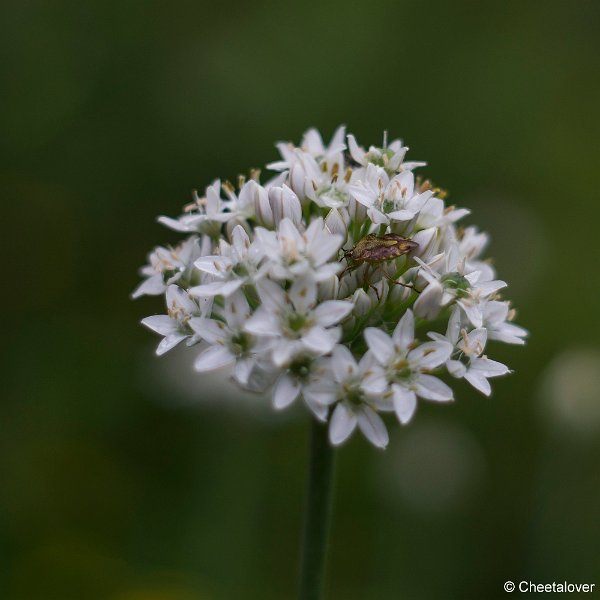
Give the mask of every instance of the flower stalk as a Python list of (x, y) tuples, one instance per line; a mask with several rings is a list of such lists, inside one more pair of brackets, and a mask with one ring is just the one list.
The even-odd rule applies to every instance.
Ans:
[(312, 418), (310, 429), (310, 444), (307, 488), (305, 504), (304, 524), (302, 544), (299, 589), (299, 600), (321, 600), (323, 594), (328, 543), (332, 505), (334, 462), (334, 448), (329, 444), (326, 425)]

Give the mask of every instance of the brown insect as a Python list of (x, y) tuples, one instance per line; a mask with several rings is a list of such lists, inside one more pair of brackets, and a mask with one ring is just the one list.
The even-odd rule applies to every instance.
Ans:
[(351, 250), (344, 250), (344, 257), (354, 263), (350, 266), (357, 267), (361, 264), (366, 263), (373, 264), (397, 258), (408, 253), (419, 246), (416, 242), (393, 233), (388, 233), (382, 236), (378, 236), (374, 234), (369, 234), (357, 242), (357, 243)]
[[(341, 278), (346, 272), (353, 271), (363, 264), (366, 264), (375, 268), (381, 263), (398, 258), (409, 253), (418, 247), (418, 243), (393, 233), (388, 233), (382, 236), (378, 236), (374, 234), (369, 234), (358, 241), (354, 247), (348, 250), (344, 250), (344, 256), (348, 261), (348, 265), (340, 275)], [(413, 288), (407, 284), (400, 284), (409, 287)]]

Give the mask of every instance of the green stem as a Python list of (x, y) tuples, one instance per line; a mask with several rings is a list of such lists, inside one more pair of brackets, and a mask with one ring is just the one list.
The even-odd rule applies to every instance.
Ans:
[(322, 598), (332, 500), (334, 451), (327, 438), (327, 426), (312, 417), (311, 422), (309, 466), (302, 547), (299, 600), (318, 600)]

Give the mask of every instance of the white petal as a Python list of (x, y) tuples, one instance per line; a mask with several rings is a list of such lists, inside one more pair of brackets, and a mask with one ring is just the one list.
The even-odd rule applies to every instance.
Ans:
[(231, 279), (223, 283), (219, 292), (220, 295), (227, 298), (232, 294), (238, 291), (246, 281), (245, 277), (238, 279)]
[(522, 345), (526, 342), (523, 338), (528, 335), (528, 331), (521, 327), (511, 323), (506, 322), (494, 329), (488, 329), (488, 338), (491, 340), (497, 340), (505, 343)]
[(325, 355), (332, 351), (333, 348), (338, 341), (341, 335), (341, 331), (337, 328), (325, 329), (317, 325), (311, 328), (302, 338), (303, 345), (310, 350), (320, 355)]
[(161, 341), (156, 350), (156, 353), (159, 357), (188, 337), (186, 334), (177, 333), (169, 334)]
[(357, 418), (355, 414), (348, 404), (344, 402), (340, 402), (335, 408), (330, 421), (329, 430), (329, 438), (332, 445), (339, 445), (345, 441), (351, 434), (354, 430), (357, 424)]
[(281, 286), (274, 282), (268, 279), (263, 279), (257, 282), (256, 287), (262, 303), (266, 309), (273, 311), (277, 311), (285, 306), (285, 293)]
[(326, 423), (329, 412), (329, 406), (318, 401), (316, 401), (314, 397), (303, 395), (305, 403), (318, 420), (324, 423)]
[(417, 403), (416, 394), (412, 391), (405, 388), (397, 384), (392, 385), (394, 410), (399, 420), (402, 424), (408, 423), (412, 418), (416, 409)]
[(385, 448), (389, 442), (389, 438), (387, 430), (383, 421), (379, 415), (370, 407), (363, 404), (358, 409), (356, 414), (359, 427), (364, 435), (372, 444), (379, 448)]
[(378, 328), (371, 327), (364, 330), (364, 337), (371, 351), (380, 364), (385, 365), (391, 360), (394, 354), (394, 346), (391, 338)]
[[(452, 251), (447, 260), (449, 266), (448, 270), (455, 270), (459, 267), (456, 266), (459, 260), (460, 255), (457, 247), (453, 245)], [(481, 276), (481, 271), (473, 271), (464, 275), (465, 279), (473, 286), (478, 282)], [(464, 263), (464, 257), (463, 260)]]
[(195, 261), (194, 266), (201, 271), (219, 277), (219, 278), (225, 276), (230, 268), (234, 264), (230, 258), (223, 256), (205, 256), (199, 258)]
[(260, 363), (255, 362), (244, 387), (250, 391), (259, 392), (265, 392), (274, 382), (277, 376), (278, 372), (270, 363)]
[(472, 359), (469, 371), (476, 371), (487, 378), (492, 377), (501, 376), (509, 373), (510, 369), (504, 364), (486, 357)]
[(158, 222), (175, 231), (182, 232), (188, 232), (195, 228), (193, 228), (188, 225), (183, 223), (176, 219), (171, 218), (166, 216), (161, 216), (158, 218)]
[(338, 323), (348, 316), (353, 308), (352, 302), (331, 300), (319, 304), (314, 311), (315, 316), (318, 324), (324, 327), (329, 327)]
[(366, 315), (372, 308), (372, 302), (369, 296), (362, 288), (358, 288), (354, 293), (352, 297), (352, 301), (354, 305), (354, 314), (360, 317)]
[(302, 277), (294, 282), (288, 293), (291, 301), (296, 311), (300, 314), (305, 315), (315, 304), (317, 296), (317, 290), (315, 280), (311, 277)]
[(458, 342), (460, 336), (461, 324), (461, 316), (459, 307), (455, 306), (452, 310), (449, 320), (446, 335), (448, 341), (454, 345)]
[(229, 332), (227, 326), (221, 321), (210, 319), (196, 317), (189, 320), (189, 323), (193, 330), (203, 339), (210, 344), (222, 344), (225, 340)]
[(280, 334), (280, 323), (277, 315), (267, 309), (264, 307), (259, 307), (246, 323), (244, 327), (245, 331), (261, 336), (274, 336)]
[(425, 399), (436, 401), (449, 401), (453, 399), (453, 394), (452, 389), (435, 376), (420, 374), (415, 382), (416, 391), (417, 395)]
[(408, 346), (414, 339), (414, 317), (411, 310), (407, 308), (407, 310), (396, 326), (393, 333), (392, 338), (395, 344), (403, 351), (407, 350)]
[[(423, 318), (430, 320), (434, 319), (440, 312), (443, 301), (443, 289), (439, 282), (435, 280), (431, 280), (429, 284), (420, 293), (413, 306), (416, 315)], [(422, 275), (426, 276), (427, 271), (422, 271)]]
[(367, 208), (371, 208), (373, 205), (376, 197), (374, 193), (370, 190), (363, 187), (359, 185), (350, 186), (349, 190), (353, 198), (359, 203)]
[(297, 195), (289, 188), (284, 184), (282, 185), (284, 192), (282, 197), (284, 204), (283, 209), (285, 217), (291, 219), (298, 226), (302, 221), (302, 207)]
[(303, 243), (302, 237), (295, 224), (289, 218), (285, 218), (280, 222), (278, 230), (280, 239), (282, 238), (293, 241), (297, 245), (302, 245)]
[(243, 327), (249, 318), (250, 314), (250, 308), (245, 295), (241, 292), (236, 292), (228, 297), (225, 302), (224, 313), (223, 313), (228, 325), (232, 328), (239, 329), (243, 329)]
[(181, 308), (186, 314), (194, 314), (198, 312), (198, 306), (190, 297), (187, 291), (176, 285), (168, 285), (166, 293), (166, 300), (168, 309), (175, 307)]
[(378, 396), (383, 394), (387, 390), (388, 382), (383, 369), (378, 365), (374, 365), (364, 372), (360, 386), (369, 396)]
[(423, 343), (409, 353), (407, 358), (409, 362), (414, 369), (433, 369), (441, 365), (449, 359), (453, 351), (453, 346), (448, 342), (435, 341)]
[[(318, 268), (314, 273), (315, 282), (320, 283), (325, 282), (328, 280), (334, 279), (337, 285), (339, 285), (339, 280), (334, 276), (338, 274), (343, 268), (342, 264), (338, 262), (332, 263), (326, 263)], [(331, 294), (326, 297), (336, 297), (337, 293)], [(319, 295), (321, 296), (321, 292)]]
[(297, 380), (287, 374), (283, 374), (278, 381), (273, 392), (273, 404), (276, 409), (280, 410), (285, 408), (295, 401), (299, 394), (301, 387)]
[(450, 375), (456, 378), (462, 378), (466, 374), (467, 368), (464, 364), (457, 360), (448, 360), (446, 364), (447, 369)]
[(412, 241), (413, 241), (419, 245), (413, 252), (416, 256), (423, 257), (428, 255), (429, 251), (435, 240), (438, 229), (434, 227), (429, 228), (425, 229), (418, 232), (412, 237)]
[(164, 283), (162, 274), (159, 273), (143, 281), (135, 290), (131, 295), (132, 300), (138, 298), (144, 295), (157, 295), (161, 294), (165, 291), (166, 287)]
[(202, 372), (212, 371), (220, 368), (233, 365), (235, 358), (233, 354), (226, 348), (220, 345), (211, 346), (202, 352), (196, 359), (194, 363), (195, 370)]
[(412, 210), (402, 209), (388, 213), (388, 217), (392, 220), (402, 222), (409, 221), (416, 215)]
[(367, 212), (368, 216), (372, 220), (374, 224), (378, 225), (385, 224), (389, 223), (389, 219), (387, 215), (378, 210), (374, 208), (369, 208)]
[(365, 152), (358, 144), (355, 139), (354, 135), (350, 134), (347, 137), (348, 145), (348, 149), (354, 161), (362, 165), (365, 158)]
[(336, 345), (333, 351), (331, 362), (331, 367), (336, 381), (342, 383), (345, 381), (354, 377), (358, 371), (358, 366), (351, 352), (346, 346), (340, 345)]
[(333, 234), (339, 235), (343, 242), (347, 239), (347, 227), (338, 209), (334, 208), (329, 211), (325, 220), (325, 225), (329, 231)]
[(467, 317), (474, 327), (478, 328), (482, 327), (483, 322), (483, 318), (480, 305), (478, 304), (473, 304), (468, 301), (459, 300), (457, 303), (463, 310)]
[(238, 360), (235, 365), (234, 370), (233, 376), (236, 381), (241, 385), (245, 387), (248, 383), (250, 376), (255, 365), (255, 360), (252, 358), (244, 358)]
[(476, 286), (479, 293), (482, 298), (484, 298), (490, 295), (496, 291), (505, 287), (507, 287), (507, 283), (503, 281), (499, 280), (489, 282), (481, 283)]
[(153, 316), (147, 317), (141, 321), (142, 324), (163, 336), (168, 335), (177, 331), (179, 327), (178, 322), (167, 315), (157, 315)]
[(272, 348), (271, 353), (271, 360), (276, 367), (283, 367), (288, 365), (295, 356), (299, 354), (304, 350), (304, 346), (300, 340), (291, 340), (284, 338), (277, 341)]
[(509, 305), (507, 302), (495, 301), (488, 301), (485, 306), (484, 314), (487, 322), (496, 324), (504, 322), (507, 319), (509, 311)]
[(232, 232), (232, 241), (237, 253), (241, 257), (245, 255), (250, 246), (250, 240), (247, 233), (241, 225), (236, 225)]
[(306, 401), (311, 403), (312, 405), (316, 404), (327, 407), (334, 403), (337, 398), (337, 394), (334, 392), (324, 391), (313, 389), (309, 386), (305, 386), (303, 390), (303, 396)]
[(466, 347), (464, 343), (457, 346), (467, 354), (473, 354), (477, 356), (481, 355), (485, 347), (487, 340), (487, 330), (484, 328), (478, 328), (471, 331), (467, 336), (468, 343)]
[(224, 282), (220, 281), (215, 281), (217, 282), (212, 282), (191, 287), (189, 290), (189, 295), (196, 297), (213, 297), (220, 294), (223, 286)]
[(343, 239), (341, 235), (331, 234), (325, 230), (314, 243), (309, 246), (309, 253), (313, 258), (315, 266), (320, 266), (332, 258), (338, 251), (343, 242)]
[(485, 376), (478, 372), (468, 370), (464, 377), (465, 381), (466, 380), (476, 389), (488, 397), (491, 393), (491, 387)]
[(279, 249), (279, 242), (276, 232), (268, 230), (262, 227), (256, 227), (254, 232), (256, 241), (261, 249), (263, 254), (270, 257), (277, 256)]

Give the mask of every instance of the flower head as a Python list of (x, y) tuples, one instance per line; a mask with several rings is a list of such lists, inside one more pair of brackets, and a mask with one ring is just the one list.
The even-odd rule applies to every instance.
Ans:
[(155, 248), (141, 274), (145, 277), (132, 296), (165, 294), (168, 313), (145, 318), (143, 323), (163, 337), (156, 352), (162, 354), (183, 341), (200, 349), (194, 364), (199, 373), (225, 368), (239, 386), (256, 391), (272, 390), (273, 406), (280, 410), (302, 401), (315, 418), (328, 422), (330, 443), (338, 446), (359, 430), (375, 447), (384, 448), (389, 442), (385, 413), (394, 413), (402, 426), (411, 421), (420, 401), (449, 402), (455, 398), (450, 382), (463, 379), (484, 395), (491, 394), (491, 379), (511, 372), (507, 366), (488, 357), (494, 343), (523, 344), (528, 332), (513, 322), (515, 312), (499, 294), (506, 286), (483, 255), (490, 238), (473, 226), (459, 228), (456, 223), (470, 211), (446, 205), (444, 192), (412, 172), (426, 163), (405, 161), (408, 148), (399, 140), (365, 149), (340, 126), (328, 144), (314, 128), (306, 132), (299, 146), (279, 142), (280, 160), (267, 166), (278, 174), (262, 184), (256, 170), (248, 181), (240, 177), (237, 187), (217, 180), (177, 218), (161, 217), (159, 222), (189, 236), (176, 246)]

